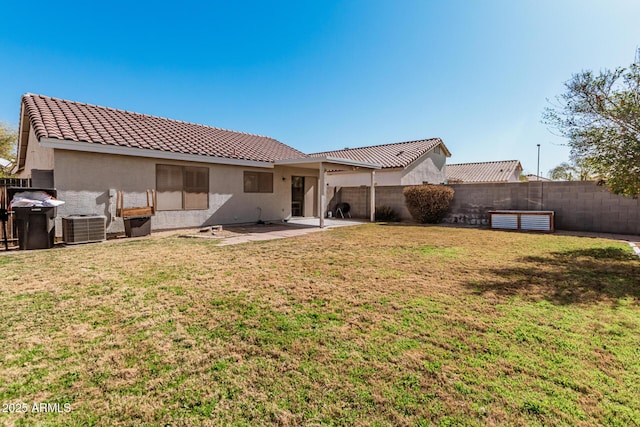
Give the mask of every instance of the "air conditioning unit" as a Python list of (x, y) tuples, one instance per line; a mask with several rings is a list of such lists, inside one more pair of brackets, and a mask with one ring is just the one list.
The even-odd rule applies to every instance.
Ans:
[(68, 244), (77, 244), (82, 243), (97, 242), (106, 240), (106, 217), (94, 215), (76, 215), (62, 218), (63, 238), (64, 242)]

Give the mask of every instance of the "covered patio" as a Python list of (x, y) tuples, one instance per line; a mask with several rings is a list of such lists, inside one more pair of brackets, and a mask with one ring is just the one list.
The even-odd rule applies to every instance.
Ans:
[(318, 172), (318, 190), (317, 198), (319, 227), (324, 228), (327, 223), (326, 215), (327, 199), (327, 194), (326, 173), (329, 171), (369, 171), (370, 177), (370, 221), (375, 222), (375, 171), (381, 169), (381, 165), (372, 163), (356, 161), (347, 159), (326, 156), (324, 157), (315, 157), (279, 160), (274, 162), (275, 165), (317, 170)]

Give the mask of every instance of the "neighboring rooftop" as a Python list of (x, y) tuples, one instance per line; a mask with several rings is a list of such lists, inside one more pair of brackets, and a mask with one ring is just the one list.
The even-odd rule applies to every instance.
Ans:
[(485, 182), (489, 183), (502, 182), (516, 182), (522, 170), (521, 163), (517, 160), (510, 160), (508, 161), (476, 162), (477, 163), (447, 164), (446, 169), (446, 175), (449, 183), (478, 183)]
[(129, 147), (142, 149), (234, 159), (269, 162), (284, 159), (307, 157), (305, 154), (270, 137), (255, 135), (115, 109), (31, 94), (25, 94), (22, 99), (25, 113), (29, 118), (38, 139), (45, 138), (77, 142), (84, 142), (112, 146)]
[(528, 181), (533, 181), (550, 182), (554, 180), (547, 178), (533, 174), (527, 174), (526, 177)]
[(447, 157), (452, 156), (440, 138), (427, 139), (364, 147), (316, 153), (308, 155), (314, 157), (328, 156), (347, 159), (364, 162), (380, 164), (384, 168), (405, 168), (424, 154), (437, 147), (441, 148)]

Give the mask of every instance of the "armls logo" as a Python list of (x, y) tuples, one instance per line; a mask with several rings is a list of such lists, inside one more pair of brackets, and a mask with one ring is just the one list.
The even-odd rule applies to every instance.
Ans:
[(31, 409), (31, 413), (67, 413), (71, 412), (71, 404), (69, 403), (62, 404), (58, 403), (54, 403), (34, 402)]

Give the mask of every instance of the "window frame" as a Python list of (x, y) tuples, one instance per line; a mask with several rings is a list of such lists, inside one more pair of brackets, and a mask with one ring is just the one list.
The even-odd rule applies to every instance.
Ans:
[[(250, 171), (243, 171), (243, 192), (249, 194), (274, 194), (274, 172)], [(253, 184), (248, 188), (248, 183)]]
[[(172, 206), (164, 209), (159, 202), (156, 208), (159, 211), (178, 211), (209, 210), (209, 194), (210, 186), (209, 177), (210, 175), (208, 167), (178, 165), (168, 164), (156, 164), (156, 191), (160, 197), (156, 198), (162, 199), (161, 193), (176, 192), (181, 192), (181, 197), (180, 208)], [(159, 181), (160, 175), (159, 171), (161, 168), (174, 169), (180, 169), (181, 182), (179, 186), (175, 185), (172, 187), (166, 184), (167, 189), (162, 189)], [(188, 197), (195, 194), (205, 194), (206, 200), (198, 204), (197, 198), (194, 204), (193, 197)]]

